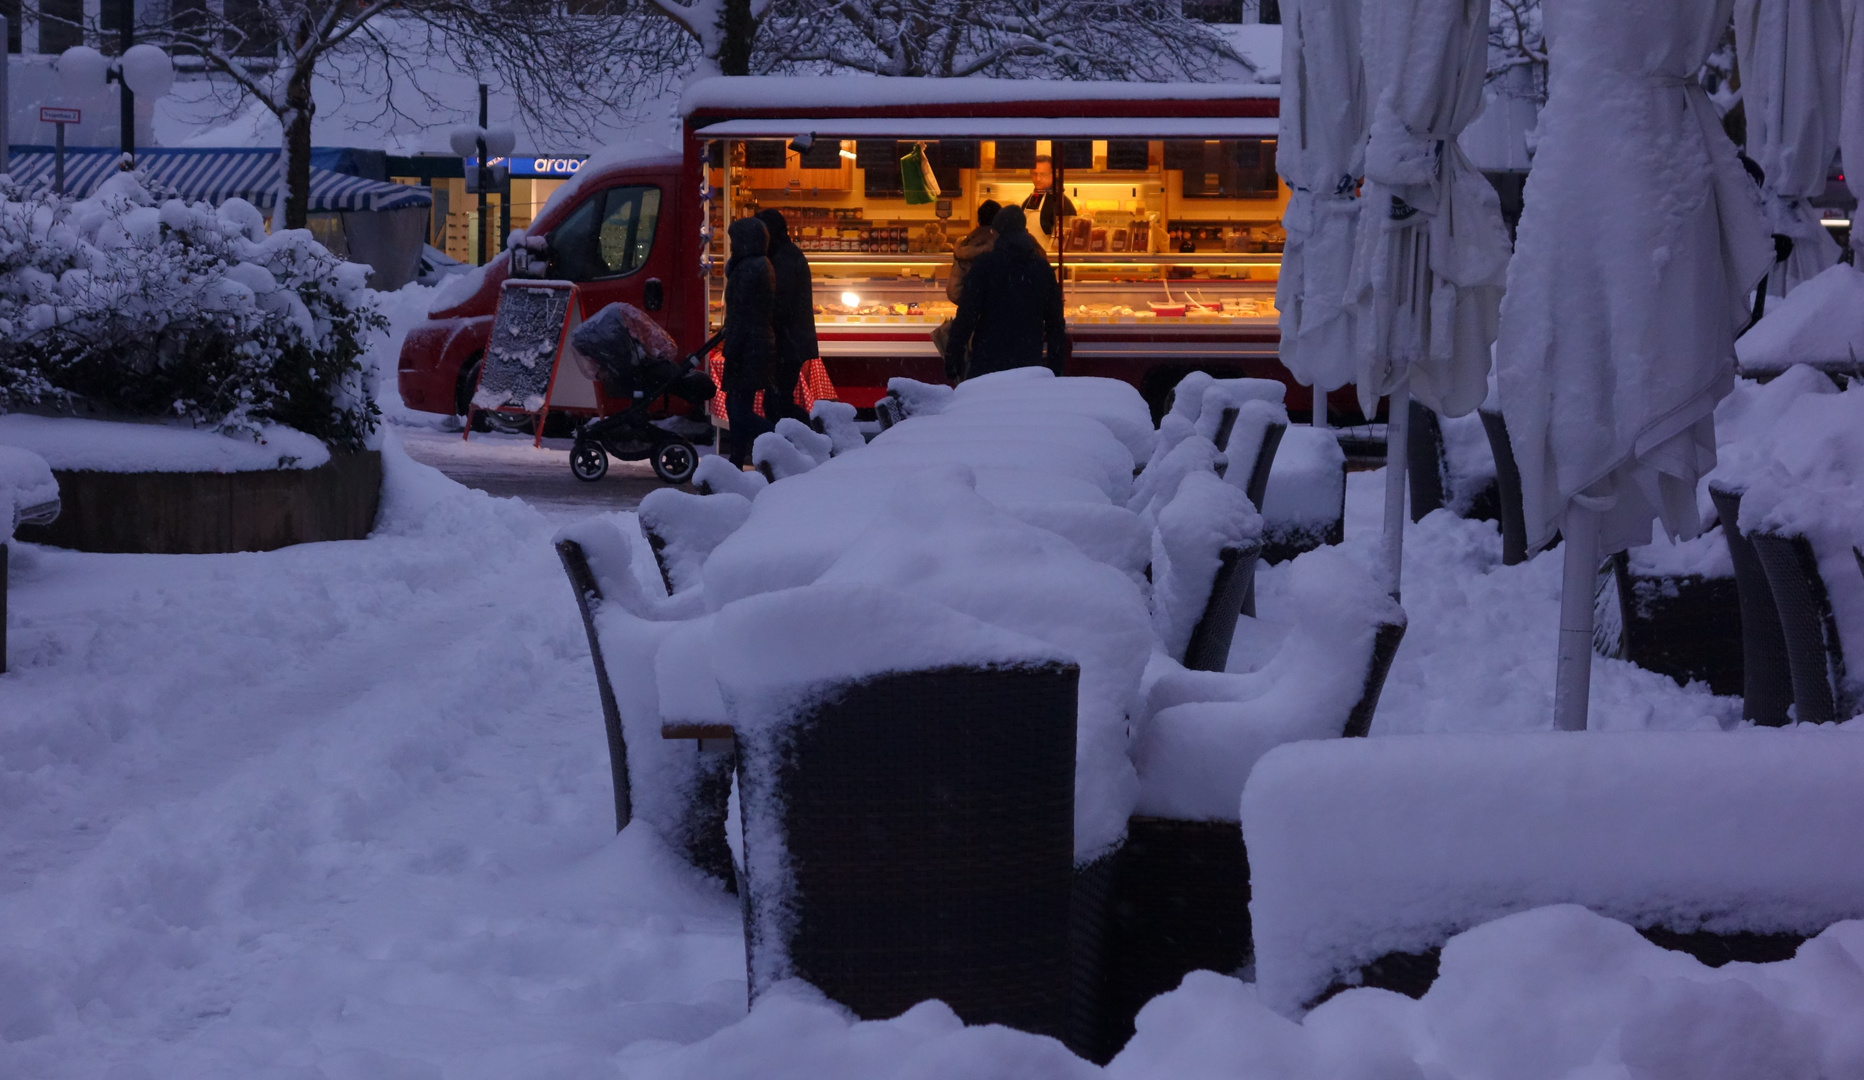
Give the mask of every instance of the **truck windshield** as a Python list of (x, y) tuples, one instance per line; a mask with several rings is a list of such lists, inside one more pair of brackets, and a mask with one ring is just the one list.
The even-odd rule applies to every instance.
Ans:
[(552, 276), (571, 281), (583, 281), (629, 274), (644, 266), (651, 251), (657, 224), (660, 196), (659, 188), (644, 186), (610, 188), (589, 198), (551, 232)]

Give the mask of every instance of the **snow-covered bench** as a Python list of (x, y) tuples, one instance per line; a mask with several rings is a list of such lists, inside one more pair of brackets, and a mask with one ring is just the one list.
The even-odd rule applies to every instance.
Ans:
[(50, 467), (41, 456), (23, 449), (0, 445), (0, 524), (5, 530), (0, 536), (0, 673), (7, 671), (6, 643), (8, 547), (18, 527), (23, 524), (44, 525), (56, 519), (60, 511), (59, 489)]
[(1644, 931), (1660, 944), (1692, 952), (1705, 961), (1784, 959), (1805, 938), (1835, 922), (1864, 916), (1864, 734), (1829, 729), (1747, 730), (1724, 733), (1429, 735), (1294, 743), (1274, 749), (1257, 763), (1242, 797), (1243, 833), (1249, 849), (1257, 984), (1264, 1003), (1291, 1016), (1347, 985), (1378, 985), (1420, 995), (1435, 975), (1436, 952), (1450, 936), (1505, 915), (1550, 904), (1575, 903)]

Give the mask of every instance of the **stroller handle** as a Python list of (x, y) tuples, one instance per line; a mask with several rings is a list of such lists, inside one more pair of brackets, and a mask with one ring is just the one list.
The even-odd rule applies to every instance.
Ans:
[(685, 367), (697, 367), (703, 364), (705, 358), (722, 340), (724, 333), (723, 328), (713, 334), (701, 345), (699, 349), (689, 354), (685, 360)]

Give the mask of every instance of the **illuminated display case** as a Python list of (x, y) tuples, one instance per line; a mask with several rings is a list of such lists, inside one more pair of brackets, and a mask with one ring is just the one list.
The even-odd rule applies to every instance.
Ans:
[(836, 342), (877, 334), (896, 338), (915, 325), (928, 331), (956, 311), (946, 294), (954, 245), (972, 230), (982, 201), (1021, 204), (1035, 190), (1030, 173), (1038, 157), (1048, 157), (1074, 210), (1043, 242), (1061, 271), (1067, 316), (1076, 337), (1125, 331), (1205, 336), (1225, 328), (1274, 329), (1273, 301), (1283, 235), (1279, 221), (1287, 195), (1274, 176), (1274, 138), (1213, 140), (925, 140), (926, 154), (941, 188), (937, 201), (915, 205), (905, 202), (898, 161), (915, 142), (820, 139), (803, 155), (776, 140), (716, 140), (710, 144), (710, 316), (715, 327), (722, 319), (723, 269), (727, 259), (726, 222), (771, 206), (784, 212), (792, 238), (810, 255), (818, 326), (828, 354)]

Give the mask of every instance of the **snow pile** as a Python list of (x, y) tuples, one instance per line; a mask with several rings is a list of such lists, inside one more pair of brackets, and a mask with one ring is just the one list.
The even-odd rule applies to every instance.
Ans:
[(1215, 477), (1218, 466), (1226, 463), (1227, 459), (1208, 438), (1191, 432), (1160, 455), (1135, 479), (1128, 506), (1149, 525), (1155, 524), (1161, 510), (1173, 497), (1186, 478), (1194, 473), (1207, 473)]
[(1864, 1012), (1864, 923), (1840, 923), (1804, 945), (1791, 960), (1759, 965), (1732, 963), (1712, 970), (1686, 954), (1660, 949), (1625, 925), (1564, 904), (1509, 916), (1452, 938), (1443, 950), (1439, 978), (1421, 1001), (1377, 989), (1348, 990), (1293, 1022), (1266, 1007), (1255, 986), (1207, 972), (1189, 974), (1180, 989), (1154, 999), (1139, 1013), (1136, 1036), (1105, 1071), (1112, 1080), (1335, 1080), (1380, 1077), (1672, 1080), (1746, 1080), (1753, 1077), (1808, 1080), (1864, 1073), (1864, 1050), (1855, 1019)]
[(133, 174), (117, 174), (80, 202), (49, 193), (0, 195), (0, 246), (10, 253), (0, 277), (0, 409), (85, 397), (131, 413), (171, 417), (230, 433), (257, 435), (269, 424), (295, 427), (334, 445), (360, 447), (377, 423), (361, 358), (369, 334), (383, 324), (364, 285), (367, 267), (338, 260), (301, 229), (266, 235), (260, 211), (238, 198), (219, 206), (157, 197)]
[(1747, 374), (1780, 372), (1795, 364), (1833, 364), (1855, 371), (1864, 359), (1864, 272), (1837, 262), (1772, 304), (1763, 318), (1736, 341), (1736, 353), (1742, 371)]
[(742, 526), (751, 513), (751, 501), (740, 494), (723, 493), (703, 497), (671, 488), (658, 488), (643, 498), (637, 510), (641, 528), (655, 547), (655, 555), (671, 593), (680, 593), (700, 587), (704, 561), (721, 542)]
[(1102, 1070), (1072, 1055), (1059, 1041), (996, 1025), (966, 1026), (944, 1002), (924, 1001), (893, 1020), (860, 1022), (805, 983), (789, 980), (762, 993), (745, 1020), (688, 1047), (671, 1047), (663, 1043), (645, 1044), (624, 1053), (619, 1062), (620, 1080), (764, 1080), (777, 1075), (815, 1080), (923, 1080), (934, 1077), (961, 1077), (971, 1080), (1093, 1080)]
[(1240, 617), (1226, 672), (1193, 672), (1164, 657), (1156, 657), (1148, 673), (1145, 718), (1135, 726), (1132, 755), (1142, 783), (1137, 813), (1186, 820), (1236, 820), (1244, 783), (1258, 759), (1277, 745), (1295, 740), (1339, 738), (1351, 710), (1361, 697), (1379, 624), (1405, 622), (1404, 612), (1368, 574), (1336, 549), (1324, 548), (1259, 573), (1258, 618)]
[(1671, 541), (1659, 526), (1653, 525), (1653, 536), (1650, 544), (1630, 548), (1628, 552), (1630, 573), (1642, 577), (1675, 577), (1732, 578), (1734, 574), (1733, 564), (1722, 525), (1717, 525), (1695, 538), (1685, 541)]
[(888, 396), (899, 402), (905, 417), (936, 415), (950, 402), (954, 392), (953, 388), (942, 384), (923, 383), (909, 378), (895, 377), (889, 379), (887, 386)]
[(53, 468), (63, 471), (134, 472), (232, 472), (315, 468), (330, 461), (330, 450), (323, 442), (300, 431), (272, 424), (259, 425), (253, 432), (234, 435), (163, 422), (117, 422), (74, 417), (52, 417), (15, 413), (0, 415), (0, 445), (17, 447), (37, 453)]
[(693, 484), (701, 494), (730, 493), (754, 499), (769, 482), (761, 473), (744, 471), (724, 457), (715, 455), (702, 456), (694, 475)]
[(1268, 537), (1279, 539), (1324, 537), (1342, 517), (1345, 489), (1345, 455), (1331, 431), (1303, 425), (1291, 427), (1285, 432), (1277, 451), (1262, 506)]
[(1834, 922), (1864, 915), (1864, 800), (1864, 734), (1815, 730), (1750, 730), (1742, 732), (1427, 736), (1322, 741), (1284, 745), (1261, 758), (1243, 791), (1242, 822), (1250, 857), (1256, 969), (1264, 1003), (1291, 1015), (1333, 982), (1389, 952), (1425, 952), (1461, 931), (1510, 913), (1548, 904), (1576, 903), (1634, 925), (1693, 930), (1815, 933)]
[[(1261, 403), (1282, 408), (1282, 417), (1285, 424), (1285, 387), (1279, 381), (1253, 378), (1234, 378), (1230, 379), (1213, 379), (1202, 385), (1201, 402), (1196, 420), (1198, 433), (1214, 440), (1221, 422), (1222, 413), (1227, 409), (1241, 410), (1249, 403)], [(1180, 392), (1185, 388), (1181, 379)]]
[(1195, 628), (1209, 604), (1223, 549), (1253, 548), (1261, 533), (1262, 520), (1243, 492), (1204, 470), (1185, 474), (1175, 494), (1157, 515), (1157, 526), (1152, 542), (1153, 624), (1167, 656), (1183, 658)]
[(822, 432), (830, 438), (833, 454), (837, 455), (865, 447), (866, 441), (856, 423), (856, 408), (845, 402), (823, 399), (815, 402), (810, 411), (811, 420), (820, 425)]
[(1839, 392), (1829, 377), (1807, 365), (1794, 365), (1766, 383), (1743, 379), (1736, 381), (1733, 391), (1718, 404), (1715, 416), (1717, 436), (1717, 467), (1706, 476), (1699, 502), (1707, 502), (1706, 489), (1710, 483), (1743, 493), (1759, 472), (1764, 471), (1778, 441), (1792, 439), (1791, 433), (1781, 427), (1782, 419), (1801, 397), (1808, 395), (1829, 395)]
[(1225, 479), (1240, 491), (1246, 492), (1261, 459), (1262, 450), (1270, 429), (1276, 427), (1286, 430), (1289, 425), (1285, 409), (1281, 405), (1260, 401), (1246, 401), (1239, 408), (1227, 442)]
[(392, 423), (427, 426), (435, 422), (434, 414), (409, 409), (402, 400), (399, 387), (400, 353), (407, 334), (428, 319), (428, 311), (436, 286), (410, 282), (394, 292), (372, 291), (372, 302), (385, 321), (367, 335), (364, 362), (370, 392), (386, 420)]
[(42, 457), (26, 450), (0, 444), (0, 530), (0, 543), (10, 542), (21, 515), (27, 510), (59, 502), (59, 488), (50, 468)]

